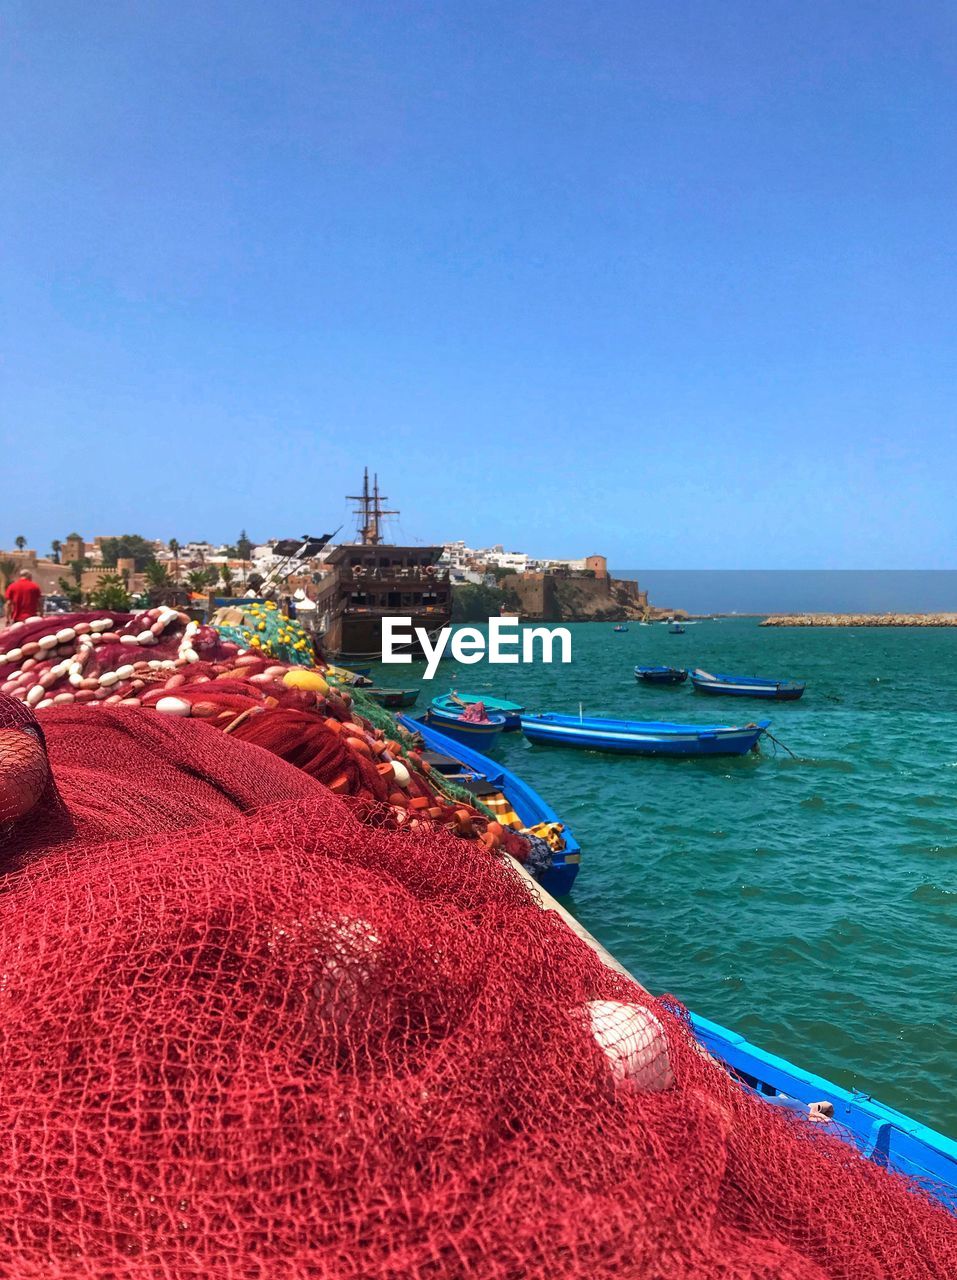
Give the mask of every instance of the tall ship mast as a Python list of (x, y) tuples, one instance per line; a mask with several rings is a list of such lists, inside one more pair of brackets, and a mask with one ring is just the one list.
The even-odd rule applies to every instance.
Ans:
[(377, 474), (374, 475), (373, 488), (370, 494), (368, 466), (364, 468), (363, 491), (361, 495), (347, 495), (347, 500), (361, 504), (353, 512), (359, 517), (358, 532), (360, 545), (378, 546), (381, 541), (381, 522), (384, 516), (400, 515), (398, 510), (383, 510), (381, 503), (388, 500), (385, 496), (380, 497)]
[[(356, 503), (357, 542), (341, 544), (330, 553), (326, 562), (332, 571), (320, 588), (316, 603), (325, 620), (323, 647), (325, 654), (344, 663), (381, 661), (383, 617), (411, 618), (411, 631), (420, 626), (432, 637), (451, 621), (451, 587), (448, 569), (439, 563), (443, 548), (439, 546), (410, 546), (383, 542), (383, 523), (386, 518), (400, 513), (382, 506), (389, 499), (380, 493), (377, 474), (371, 481), (365, 467), (361, 494), (347, 495), (347, 500)], [(413, 658), (425, 658), (420, 646), (414, 641), (407, 649)]]

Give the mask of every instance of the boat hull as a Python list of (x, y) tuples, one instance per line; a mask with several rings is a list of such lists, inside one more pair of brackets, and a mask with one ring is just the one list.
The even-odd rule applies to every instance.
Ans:
[[(327, 658), (354, 669), (354, 663), (382, 662), (382, 616), (360, 616), (346, 615), (336, 620), (323, 637), (322, 648)], [(450, 621), (447, 617), (436, 618), (434, 614), (418, 615), (412, 614), (411, 634), (415, 637), (417, 628), (424, 628), (434, 644), (439, 631)], [(416, 638), (404, 645), (393, 643), (392, 650), (395, 655), (408, 655), (414, 662), (425, 661), (428, 656)]]
[(685, 682), (688, 677), (688, 671), (684, 669), (666, 668), (639, 668), (635, 667), (635, 678), (643, 683), (659, 685), (678, 685)]
[(436, 710), (433, 706), (426, 714), (426, 723), (430, 724), (455, 741), (464, 745), (473, 747), (477, 750), (488, 750), (493, 747), (504, 727), (504, 717), (491, 713), (487, 723), (464, 721), (456, 716)]
[(727, 696), (744, 697), (778, 701), (793, 701), (802, 697), (806, 687), (804, 683), (771, 679), (703, 675), (697, 672), (691, 672), (691, 678), (695, 691), (712, 696)]
[(545, 800), (517, 775), (499, 763), (486, 757), (469, 745), (454, 742), (444, 731), (417, 719), (400, 715), (396, 718), (408, 729), (420, 733), (429, 748), (457, 759), (477, 776), (485, 779), (504, 794), (521, 822), (530, 827), (545, 822), (563, 822), (565, 849), (555, 852), (552, 866), (538, 874), (537, 879), (545, 890), (557, 897), (566, 896), (571, 890), (580, 868), (581, 848), (568, 827)]
[(366, 688), (362, 692), (385, 708), (403, 708), (415, 705), (419, 695), (419, 689), (406, 690), (398, 689)]
[(522, 717), (522, 729), (527, 739), (533, 743), (645, 756), (695, 757), (746, 754), (756, 746), (770, 722), (739, 726), (706, 725), (700, 726), (585, 719), (547, 715), (538, 717)]

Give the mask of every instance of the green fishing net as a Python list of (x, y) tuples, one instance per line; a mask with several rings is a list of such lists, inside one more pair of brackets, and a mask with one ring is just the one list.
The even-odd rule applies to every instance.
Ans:
[(268, 657), (290, 664), (310, 666), (314, 664), (314, 651), (311, 637), (299, 622), (284, 615), (272, 601), (243, 603), (221, 609), (214, 615), (211, 623), (224, 640), (234, 643), (243, 648), (261, 652)]

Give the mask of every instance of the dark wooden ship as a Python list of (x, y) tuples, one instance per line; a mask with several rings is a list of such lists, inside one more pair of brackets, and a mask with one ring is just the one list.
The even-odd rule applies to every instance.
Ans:
[[(366, 467), (361, 495), (349, 495), (349, 500), (357, 502), (358, 542), (338, 545), (325, 560), (331, 570), (320, 585), (316, 603), (323, 631), (321, 644), (324, 655), (341, 663), (381, 661), (383, 619), (389, 617), (410, 618), (413, 635), (416, 627), (424, 628), (432, 639), (451, 620), (451, 586), (447, 567), (439, 564), (442, 546), (404, 546), (382, 542), (383, 518), (400, 513), (382, 508), (387, 499), (380, 494), (376, 475), (371, 487)], [(420, 645), (415, 641), (406, 648), (414, 659), (425, 658)]]

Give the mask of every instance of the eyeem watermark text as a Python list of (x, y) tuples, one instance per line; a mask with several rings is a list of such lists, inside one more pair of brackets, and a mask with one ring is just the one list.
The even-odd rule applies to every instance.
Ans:
[(381, 659), (383, 663), (412, 663), (413, 657), (410, 648), (417, 642), (426, 658), (425, 679), (432, 679), (447, 648), (454, 659), (462, 664), (474, 664), (487, 659), (490, 663), (505, 664), (532, 663), (536, 661), (536, 645), (540, 646), (540, 661), (548, 663), (556, 661), (566, 664), (571, 662), (571, 633), (564, 627), (521, 627), (517, 619), (489, 618), (487, 636), (476, 627), (463, 627), (454, 632), (448, 627), (442, 628), (433, 642), (426, 628), (413, 626), (411, 617), (389, 617), (382, 620), (382, 642)]

